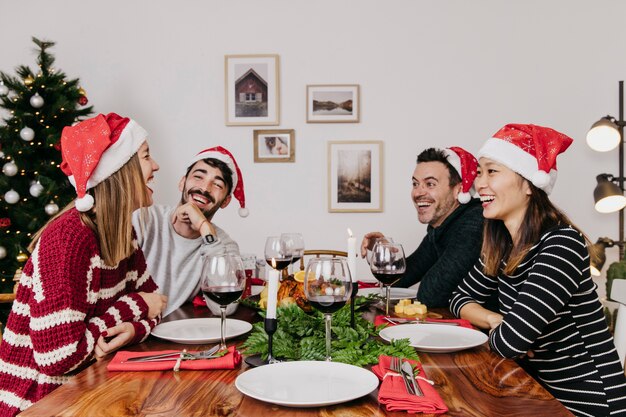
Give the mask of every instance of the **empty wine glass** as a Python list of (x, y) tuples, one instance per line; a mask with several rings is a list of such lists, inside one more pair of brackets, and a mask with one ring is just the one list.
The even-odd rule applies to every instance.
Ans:
[(314, 258), (309, 261), (306, 268), (304, 282), (304, 293), (312, 307), (323, 313), (325, 317), (326, 353), (326, 361), (331, 361), (331, 328), (332, 314), (344, 306), (350, 298), (353, 289), (353, 285), (347, 262), (344, 258)]
[(399, 280), (406, 271), (406, 260), (402, 245), (380, 240), (376, 243), (372, 249), (372, 255), (370, 263), (371, 270), (376, 279), (382, 283), (386, 290), (386, 303), (385, 314), (389, 316), (390, 286)]
[(367, 249), (366, 260), (370, 265), (371, 263), (372, 250), (375, 244), (380, 241), (385, 242), (394, 243), (394, 242), (393, 238), (384, 236), (383, 237), (379, 237), (373, 238), (370, 239), (370, 243)]
[(284, 240), (288, 248), (292, 254), (292, 259), (291, 263), (292, 265), (299, 261), (304, 254), (305, 245), (304, 240), (302, 234), (298, 233), (282, 233), (280, 237)]
[(266, 239), (265, 250), (265, 256), (267, 264), (273, 268), (280, 271), (288, 267), (292, 260), (293, 255), (285, 239), (277, 236), (271, 236)]
[(224, 255), (208, 255), (203, 258), (203, 264), (201, 274), (201, 290), (206, 300), (211, 300), (220, 305), (221, 321), (221, 340), (219, 350), (223, 350), (227, 349), (225, 341), (225, 323), (226, 307), (231, 303), (239, 299), (244, 291), (246, 280), (245, 273), (242, 261), (239, 256), (222, 254)]

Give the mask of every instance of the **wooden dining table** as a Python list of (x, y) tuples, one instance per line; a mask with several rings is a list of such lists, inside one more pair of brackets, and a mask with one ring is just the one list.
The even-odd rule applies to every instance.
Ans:
[[(290, 408), (260, 401), (242, 394), (235, 386), (236, 377), (250, 368), (245, 362), (235, 370), (186, 371), (109, 372), (106, 368), (113, 355), (96, 361), (63, 385), (23, 412), (20, 416), (178, 416), (230, 416), (253, 417), (270, 415), (274, 417), (293, 416), (347, 417), (352, 416), (406, 416), (406, 412), (389, 412), (377, 401), (378, 389), (363, 397), (338, 405), (310, 408)], [(478, 347), (451, 353), (432, 353), (418, 352), (426, 374), (450, 410), (442, 416), (486, 416), (490, 417), (501, 416), (572, 416), (570, 412), (529, 375), (513, 360), (503, 358), (490, 351), (487, 343)], [(145, 342), (124, 348), (138, 352), (190, 348), (190, 345), (183, 345), (150, 336)], [(213, 316), (207, 308), (189, 304), (168, 316), (164, 321)], [(253, 322), (260, 319), (255, 310), (241, 305), (232, 318)], [(229, 340), (229, 344), (240, 343), (247, 337), (243, 335), (238, 338)], [(194, 345), (191, 349), (205, 349), (211, 345)], [(449, 312), (436, 310), (445, 316), (449, 316)]]

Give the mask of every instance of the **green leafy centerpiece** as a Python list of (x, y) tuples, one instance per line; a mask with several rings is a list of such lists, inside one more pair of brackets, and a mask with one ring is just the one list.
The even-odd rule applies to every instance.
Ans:
[[(414, 348), (409, 345), (408, 339), (397, 340), (390, 343), (384, 343), (377, 339), (378, 333), (384, 326), (375, 327), (372, 323), (357, 315), (354, 329), (350, 325), (350, 306), (345, 306), (333, 315), (333, 326), (332, 355), (333, 361), (362, 366), (378, 363), (378, 356), (386, 355), (419, 360)], [(296, 304), (285, 306), (277, 309), (278, 328), (273, 337), (273, 355), (282, 360), (292, 361), (301, 360), (325, 360), (325, 326), (323, 313), (318, 312), (306, 313)], [(253, 329), (249, 337), (242, 345), (245, 354), (250, 355), (260, 354), (264, 360), (268, 356), (268, 337), (263, 328), (263, 322), (253, 324)], [(372, 301), (364, 297), (358, 297), (355, 301), (355, 308), (362, 307)], [(259, 312), (264, 317), (264, 311)]]

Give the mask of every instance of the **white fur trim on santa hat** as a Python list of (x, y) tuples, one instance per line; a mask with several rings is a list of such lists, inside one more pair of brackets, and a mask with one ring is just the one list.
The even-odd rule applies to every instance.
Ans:
[(556, 182), (557, 176), (557, 170), (552, 170), (548, 173), (538, 169), (537, 159), (533, 156), (514, 144), (498, 138), (491, 138), (487, 140), (478, 153), (477, 158), (486, 157), (504, 165), (519, 174), (539, 188), (550, 194)]
[[(238, 183), (238, 177), (236, 169), (232, 160), (229, 156), (218, 151), (213, 150), (198, 154), (193, 158), (188, 166), (189, 167), (193, 166), (198, 161), (206, 159), (211, 158), (219, 160), (223, 162), (230, 168), (232, 175), (232, 183), (233, 181), (231, 192), (235, 189)], [(247, 215), (243, 215), (240, 217), (246, 217)]]

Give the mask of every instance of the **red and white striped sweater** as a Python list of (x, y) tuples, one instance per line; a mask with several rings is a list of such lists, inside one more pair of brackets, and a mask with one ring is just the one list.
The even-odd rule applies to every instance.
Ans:
[(158, 288), (147, 272), (144, 256), (140, 249), (114, 267), (106, 266), (100, 256), (98, 240), (94, 232), (82, 223), (76, 210), (72, 209), (60, 217), (45, 230), (25, 266), (0, 347), (0, 416), (12, 416), (25, 409), (68, 380), (92, 360), (95, 343), (103, 331), (122, 322), (132, 322), (135, 329), (135, 337), (131, 343), (141, 342), (158, 322), (147, 318), (148, 306), (138, 292), (154, 292)]

